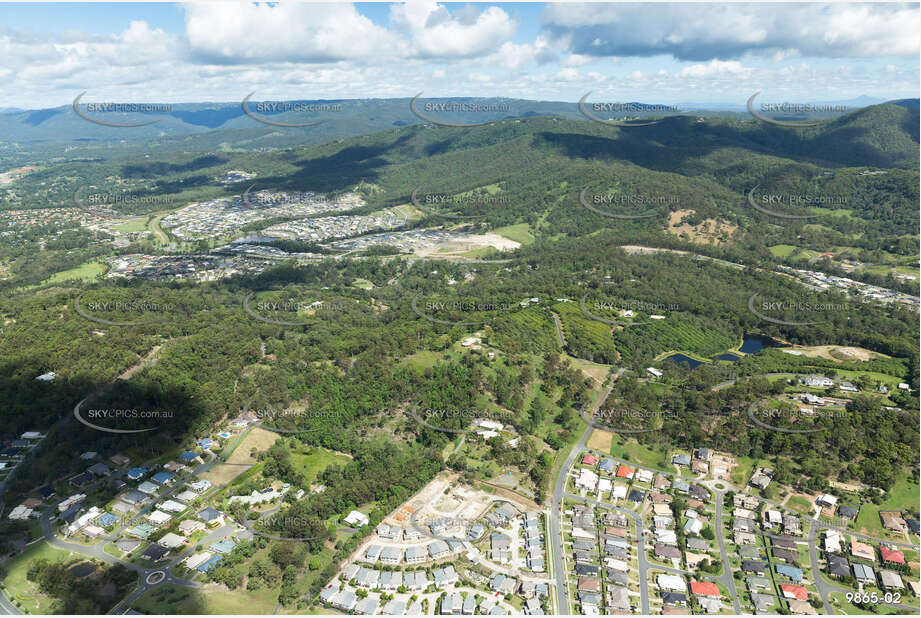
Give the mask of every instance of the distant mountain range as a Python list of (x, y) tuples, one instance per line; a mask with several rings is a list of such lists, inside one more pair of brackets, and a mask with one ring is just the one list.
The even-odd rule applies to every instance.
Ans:
[[(246, 115), (240, 102), (171, 104), (164, 112), (87, 112), (83, 104), (80, 109), (90, 117), (111, 123), (153, 123), (143, 126), (121, 127), (103, 126), (79, 117), (71, 105), (46, 109), (26, 110), (11, 108), (0, 109), (0, 138), (11, 141), (114, 141), (165, 138), (225, 130), (222, 142), (249, 149), (308, 143), (322, 143), (344, 137), (426, 122), (410, 110), (410, 98), (394, 99), (359, 99), (286, 101), (291, 105), (309, 106), (319, 104), (342, 106), (340, 111), (308, 112), (283, 112), (259, 111), (260, 103), (252, 100), (248, 105), (253, 114), (268, 121), (264, 123)], [(461, 124), (539, 116), (554, 116), (584, 120), (577, 103), (518, 99), (468, 97), (447, 99), (419, 99), (418, 110), (425, 116)], [(677, 106), (681, 111), (663, 115), (747, 115), (745, 104), (683, 103)], [(448, 101), (474, 106), (489, 106), (500, 111), (463, 111), (446, 113), (433, 108)], [(857, 109), (883, 102), (866, 95), (849, 100), (814, 103), (844, 105)], [(641, 117), (663, 113), (640, 113), (620, 114), (600, 112), (601, 117)], [(919, 109), (919, 99), (903, 99), (892, 103), (912, 109)], [(283, 123), (306, 123), (320, 123), (303, 127), (278, 126)], [(628, 103), (635, 108), (659, 104)]]

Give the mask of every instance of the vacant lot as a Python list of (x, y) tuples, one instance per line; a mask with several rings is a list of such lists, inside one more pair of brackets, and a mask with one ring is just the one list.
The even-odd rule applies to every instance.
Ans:
[(867, 361), (877, 357), (884, 356), (863, 348), (857, 347), (842, 347), (830, 345), (823, 345), (819, 346), (793, 346), (793, 350), (801, 352), (805, 356), (817, 358), (822, 358), (830, 360), (840, 360), (857, 362), (862, 361)]
[(588, 447), (604, 453), (610, 453), (613, 436), (611, 432), (600, 430), (594, 430), (587, 442)]
[(259, 451), (265, 450), (271, 446), (279, 436), (277, 433), (271, 432), (259, 427), (254, 427), (233, 452), (226, 462), (219, 464), (201, 476), (217, 486), (225, 486), (237, 476), (251, 467), (257, 460), (249, 455), (253, 448)]

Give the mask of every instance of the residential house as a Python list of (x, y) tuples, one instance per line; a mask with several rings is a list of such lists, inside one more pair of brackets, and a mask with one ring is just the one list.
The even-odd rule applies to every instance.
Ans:
[(875, 584), (876, 578), (873, 569), (869, 566), (858, 563), (852, 565), (854, 576), (858, 583), (869, 584)]
[(827, 558), (829, 574), (833, 577), (838, 578), (845, 577), (849, 577), (851, 573), (849, 563), (845, 557), (837, 554), (828, 554)]
[(876, 562), (876, 555), (871, 545), (855, 540), (851, 540), (851, 556), (874, 562)]
[(746, 573), (753, 573), (759, 576), (764, 576), (766, 568), (764, 563), (760, 561), (754, 561), (744, 560), (741, 564), (742, 571)]
[(907, 532), (907, 524), (899, 512), (893, 511), (881, 511), (880, 515), (884, 529), (899, 532)]
[(808, 591), (805, 587), (796, 585), (786, 584), (781, 584), (780, 587), (784, 598), (791, 599), (808, 600)]
[(906, 563), (903, 552), (884, 545), (880, 547), (880, 552), (883, 563), (898, 564), (904, 565)]
[(879, 573), (879, 579), (881, 587), (889, 590), (896, 589), (900, 590), (904, 588), (904, 584), (899, 574), (893, 571), (887, 570), (881, 570)]

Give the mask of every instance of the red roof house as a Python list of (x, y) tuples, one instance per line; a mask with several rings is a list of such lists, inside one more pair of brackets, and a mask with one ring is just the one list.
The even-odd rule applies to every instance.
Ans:
[(696, 595), (701, 595), (718, 598), (721, 596), (718, 586), (716, 584), (709, 582), (703, 582), (691, 581), (691, 592)]
[(903, 552), (891, 549), (885, 546), (881, 546), (880, 550), (883, 561), (898, 564), (905, 564), (905, 560)]
[(781, 589), (785, 598), (803, 600), (808, 600), (808, 592), (805, 587), (801, 586), (786, 584), (781, 584)]
[(632, 478), (635, 471), (631, 468), (621, 465), (617, 471), (617, 477), (624, 478)]
[(599, 458), (592, 454), (588, 453), (583, 457), (582, 461), (582, 465), (593, 466), (599, 462)]

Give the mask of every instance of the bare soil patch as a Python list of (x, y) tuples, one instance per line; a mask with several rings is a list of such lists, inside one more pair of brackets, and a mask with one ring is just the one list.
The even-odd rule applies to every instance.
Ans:
[(588, 448), (606, 453), (610, 453), (613, 436), (611, 432), (596, 429), (592, 433), (587, 442)]
[(670, 213), (666, 231), (672, 234), (686, 238), (691, 242), (701, 244), (721, 245), (731, 240), (739, 227), (729, 222), (712, 219), (705, 219), (698, 224), (682, 223), (684, 217), (695, 214), (695, 210), (680, 210)]
[(233, 452), (226, 462), (217, 465), (204, 474), (202, 478), (207, 479), (217, 486), (225, 486), (237, 476), (252, 467), (258, 460), (250, 456), (251, 449), (255, 447), (259, 451), (265, 450), (271, 446), (280, 435), (258, 427), (254, 427)]

